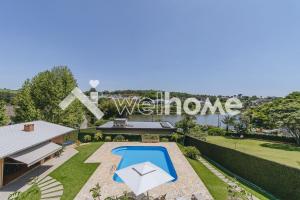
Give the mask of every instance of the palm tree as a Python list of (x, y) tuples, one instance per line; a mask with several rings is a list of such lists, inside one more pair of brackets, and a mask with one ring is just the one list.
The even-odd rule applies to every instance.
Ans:
[(226, 125), (226, 131), (228, 134), (229, 130), (229, 126), (233, 126), (235, 124), (236, 118), (235, 117), (230, 115), (226, 115), (222, 121), (222, 123)]

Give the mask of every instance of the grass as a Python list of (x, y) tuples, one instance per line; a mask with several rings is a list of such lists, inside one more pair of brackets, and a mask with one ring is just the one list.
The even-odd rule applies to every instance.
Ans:
[[(186, 157), (189, 162), (199, 177), (203, 182), (215, 200), (227, 200), (228, 198), (228, 184), (224, 182), (201, 163), (200, 161), (191, 159)], [(251, 188), (251, 187), (234, 179), (234, 177), (223, 171), (216, 166), (214, 166), (215, 168), (216, 169), (229, 179), (236, 182), (238, 185), (249, 193), (253, 194), (253, 195), (262, 200), (268, 200), (267, 194), (264, 194)], [(179, 144), (178, 143), (178, 147), (182, 150), (183, 146)]]
[(21, 192), (20, 199), (25, 200), (40, 200), (41, 196), (41, 192), (39, 188), (37, 186), (33, 186), (31, 187), (26, 191), (22, 193)]
[(206, 186), (209, 191), (215, 200), (227, 200), (228, 198), (227, 184), (220, 179), (204, 166), (201, 162), (187, 158), (189, 162), (197, 174)]
[(208, 142), (222, 146), (240, 151), (249, 154), (269, 160), (283, 164), (300, 169), (300, 147), (295, 146), (291, 144), (287, 144), (278, 142), (273, 142), (260, 140), (250, 139), (236, 139), (219, 136), (207, 136), (207, 142)]
[(214, 166), (214, 168), (224, 175), (227, 178), (232, 181), (236, 182), (238, 186), (239, 186), (249, 193), (250, 193), (261, 200), (267, 200), (272, 198), (273, 197), (269, 197), (269, 195), (261, 191), (259, 191), (248, 185), (240, 181), (236, 180), (236, 179), (233, 175), (228, 173), (225, 171), (224, 171), (217, 166), (212, 163), (209, 163)]
[[(194, 160), (186, 157), (189, 162), (199, 177), (203, 182), (215, 200), (227, 200), (228, 198), (228, 193), (227, 186), (229, 186), (215, 175), (200, 162), (198, 160)], [(183, 145), (179, 144), (177, 144), (181, 151), (183, 151)]]
[(77, 194), (87, 181), (99, 165), (100, 164), (94, 163), (90, 164), (85, 164), (84, 161), (100, 147), (103, 143), (98, 142), (96, 143), (92, 143), (80, 146), (77, 149), (79, 152), (69, 160), (54, 171), (49, 175), (54, 178), (63, 184), (64, 188), (64, 192), (61, 200), (70, 200), (74, 199)]

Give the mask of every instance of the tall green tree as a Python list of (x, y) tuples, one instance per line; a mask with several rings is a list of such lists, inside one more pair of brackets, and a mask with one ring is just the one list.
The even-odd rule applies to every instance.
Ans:
[[(38, 74), (30, 81), (24, 84), (22, 88), (23, 93), (21, 92), (17, 95), (15, 103), (18, 108), (18, 112), (16, 112), (16, 121), (30, 121), (36, 119), (40, 119), (59, 124), (68, 125), (66, 126), (76, 127), (83, 121), (83, 117), (84, 113), (82, 105), (77, 100), (70, 105), (67, 109), (63, 111), (59, 106), (59, 104), (77, 85), (76, 81), (73, 76), (71, 72), (68, 68), (63, 66), (64, 67), (55, 67), (50, 70), (45, 71)], [(26, 116), (29, 111), (30, 117)]]
[(15, 113), (15, 117), (13, 121), (18, 122), (26, 122), (35, 120), (40, 119), (40, 114), (38, 109), (36, 109), (34, 102), (31, 95), (31, 85), (30, 80), (26, 80), (23, 85), (22, 88), (16, 96), (14, 100), (14, 104), (16, 105)]
[(7, 125), (7, 124), (9, 121), (9, 119), (7, 115), (6, 114), (5, 102), (4, 101), (0, 101), (0, 126)]
[(287, 130), (295, 139), (298, 145), (300, 145), (300, 92), (294, 92), (283, 98), (279, 98), (268, 103), (263, 104), (255, 108), (250, 109), (246, 111), (247, 115), (252, 119), (250, 121), (254, 126), (268, 129), (277, 128), (282, 128)]

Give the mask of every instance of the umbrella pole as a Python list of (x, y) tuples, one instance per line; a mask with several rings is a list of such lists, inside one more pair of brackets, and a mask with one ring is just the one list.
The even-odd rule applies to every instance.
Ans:
[(147, 200), (151, 200), (149, 198), (149, 192), (147, 190)]

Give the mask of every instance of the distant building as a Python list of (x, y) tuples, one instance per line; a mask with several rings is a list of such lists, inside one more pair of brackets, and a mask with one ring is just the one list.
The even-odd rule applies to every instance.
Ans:
[(156, 134), (165, 135), (172, 134), (177, 129), (169, 122), (146, 122), (128, 121), (128, 120), (124, 118), (120, 118), (118, 119), (113, 120), (115, 121), (110, 121), (101, 126), (97, 127), (97, 130), (101, 130), (104, 134), (133, 134), (137, 135), (148, 134)]

